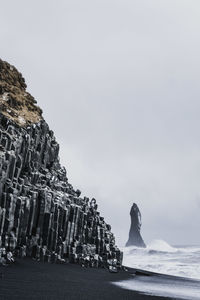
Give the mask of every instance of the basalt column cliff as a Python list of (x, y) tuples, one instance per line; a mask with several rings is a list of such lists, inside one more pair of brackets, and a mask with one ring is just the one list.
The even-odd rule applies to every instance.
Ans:
[(26, 90), (26, 84), (21, 74), (12, 66), (0, 59), (0, 258), (7, 253), (20, 257), (30, 256), (43, 261), (54, 262), (63, 260), (96, 266), (121, 265), (122, 259), (122, 254), (115, 244), (115, 240), (110, 227), (98, 213), (96, 200), (82, 197), (80, 190), (74, 190), (72, 186), (68, 181), (65, 168), (59, 164), (59, 146), (52, 132), (43, 118), (41, 109), (37, 106), (35, 100)]

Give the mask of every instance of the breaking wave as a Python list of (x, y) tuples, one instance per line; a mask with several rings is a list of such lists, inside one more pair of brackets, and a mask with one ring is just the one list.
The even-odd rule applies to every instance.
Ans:
[(147, 250), (150, 252), (154, 251), (157, 252), (163, 252), (174, 253), (178, 251), (178, 249), (171, 246), (166, 242), (162, 240), (156, 240), (152, 241), (147, 247)]

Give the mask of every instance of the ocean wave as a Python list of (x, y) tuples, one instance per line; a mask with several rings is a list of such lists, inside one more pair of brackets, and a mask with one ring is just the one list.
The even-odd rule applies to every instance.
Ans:
[(200, 247), (196, 246), (178, 246), (174, 247), (170, 245), (165, 241), (161, 240), (154, 240), (148, 244), (146, 248), (140, 248), (132, 246), (121, 248), (124, 253), (124, 257), (123, 264), (130, 267), (137, 268), (154, 272), (165, 274), (178, 276), (190, 278), (200, 279), (200, 263), (199, 265), (200, 257)]
[(150, 252), (154, 251), (168, 253), (174, 253), (178, 251), (178, 249), (171, 246), (166, 242), (163, 240), (154, 240), (148, 245), (147, 246), (147, 250)]

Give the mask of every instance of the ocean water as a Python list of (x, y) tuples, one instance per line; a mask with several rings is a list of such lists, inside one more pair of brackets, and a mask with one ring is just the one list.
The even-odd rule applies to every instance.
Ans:
[(124, 253), (123, 265), (127, 266), (164, 274), (177, 276), (196, 279), (200, 279), (200, 246), (180, 246), (172, 247), (166, 242), (162, 240), (153, 240), (146, 248), (128, 247), (121, 248)]
[(146, 248), (128, 247), (120, 248), (124, 253), (123, 265), (167, 275), (172, 275), (172, 277), (168, 276), (133, 276), (133, 279), (112, 283), (119, 286), (122, 288), (133, 290), (143, 294), (168, 297), (177, 299), (194, 300), (200, 300), (200, 246), (180, 246), (173, 247), (163, 240), (153, 240)]
[(141, 294), (157, 296), (168, 297), (177, 299), (192, 300), (200, 300), (200, 281), (190, 280), (182, 280), (171, 278), (165, 278), (153, 276), (151, 277), (141, 276), (137, 276), (130, 280), (126, 280), (119, 282), (113, 282), (113, 284), (125, 289), (133, 290), (138, 292)]

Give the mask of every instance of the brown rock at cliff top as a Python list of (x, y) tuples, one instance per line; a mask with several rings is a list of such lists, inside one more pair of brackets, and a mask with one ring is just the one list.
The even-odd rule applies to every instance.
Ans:
[(42, 110), (36, 105), (36, 101), (26, 90), (26, 84), (22, 74), (18, 72), (16, 68), (5, 62), (0, 59), (0, 112), (19, 125), (19, 126), (24, 127), (30, 124), (36, 123), (43, 119), (42, 116)]

